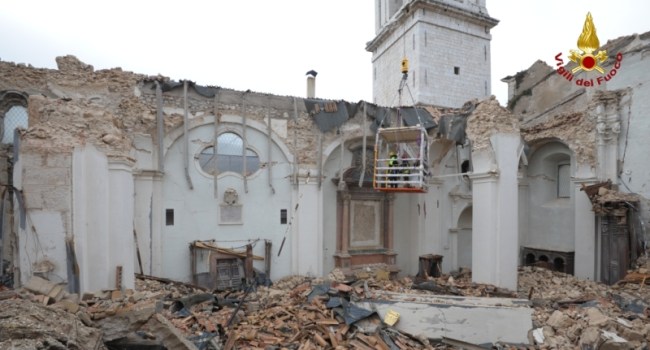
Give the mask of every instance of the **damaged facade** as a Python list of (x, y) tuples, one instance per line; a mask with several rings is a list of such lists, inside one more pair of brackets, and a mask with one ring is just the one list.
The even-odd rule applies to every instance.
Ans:
[[(609, 41), (601, 48), (610, 57), (600, 65), (604, 73), (581, 71), (570, 81), (558, 71), (540, 61), (536, 62), (527, 70), (503, 79), (509, 85), (509, 107), (521, 119), (521, 133), (528, 146), (527, 163), (520, 168), (519, 194), (520, 210), (519, 225), (521, 245), (524, 249), (522, 263), (534, 263), (542, 259), (563, 271), (574, 273), (577, 277), (613, 283), (622, 278), (633, 261), (644, 252), (649, 237), (646, 228), (650, 216), (648, 202), (649, 166), (646, 157), (648, 121), (645, 117), (650, 93), (647, 83), (649, 79), (647, 53), (650, 48), (650, 34), (645, 32)], [(560, 67), (569, 70), (574, 67), (574, 63)], [(584, 81), (594, 82), (593, 86), (585, 86)], [(565, 266), (572, 261), (574, 266)]]
[[(470, 264), (469, 245), (457, 242), (454, 236), (467, 235), (472, 220), (465, 213), (461, 229), (441, 218), (452, 216), (457, 220), (472, 201), (469, 181), (458, 175), (444, 181), (431, 179), (429, 193), (417, 195), (378, 193), (372, 189), (372, 150), (377, 124), (395, 123), (396, 109), (365, 103), (354, 104), (236, 91), (134, 74), (116, 69), (98, 71), (70, 56), (57, 58), (58, 70), (39, 69), (3, 62), (1, 85), (5, 95), (20, 95), (20, 106), (26, 106), (29, 127), (19, 130), (9, 155), (13, 173), (13, 198), (4, 204), (16, 214), (4, 224), (3, 251), (17, 286), (36, 275), (67, 284), (70, 291), (79, 292), (133, 286), (134, 272), (186, 281), (199, 280), (208, 285), (216, 283), (218, 262), (212, 262), (209, 248), (190, 253), (190, 243), (209, 240), (226, 249), (254, 245), (254, 254), (269, 261), (255, 261), (255, 268), (269, 272), (271, 279), (293, 274), (321, 276), (337, 266), (350, 269), (366, 264), (385, 263), (395, 272), (411, 273), (418, 270), (417, 255), (433, 253), (445, 256), (442, 267), (446, 271)], [(519, 122), (493, 99), (479, 104), (469, 103), (467, 111), (448, 109), (404, 109), (404, 115), (416, 114), (434, 136), (441, 122), (452, 133), (449, 120), (469, 120), (468, 132), (488, 150), (489, 132), (471, 128), (471, 115), (504, 114), (513, 126)], [(441, 136), (433, 145), (431, 171), (435, 175), (460, 173), (458, 166), (470, 157), (468, 148)], [(474, 172), (493, 173), (495, 165), (486, 161), (482, 169)], [(507, 130), (518, 143), (516, 128)], [(464, 140), (464, 127), (454, 133)]]
[[(623, 235), (644, 243), (644, 224), (649, 218), (643, 196), (633, 204), (626, 196), (614, 209), (628, 208), (625, 221), (614, 213), (596, 214), (584, 187), (608, 180), (643, 195), (648, 174), (642, 159), (648, 75), (644, 58), (647, 34), (610, 42), (610, 52), (622, 52), (624, 67), (604, 88), (579, 89), (540, 63), (512, 78), (509, 110), (492, 98), (459, 103), (427, 103), (399, 110), (406, 125), (422, 125), (429, 134), (427, 193), (382, 193), (372, 189), (375, 132), (379, 125), (396, 125), (398, 108), (391, 105), (320, 100), (232, 90), (111, 69), (98, 71), (72, 56), (58, 57), (56, 71), (0, 61), (0, 112), (4, 115), (6, 160), (2, 256), (8, 265), (2, 276), (12, 276), (16, 287), (35, 275), (66, 284), (71, 293), (134, 287), (134, 272), (215, 287), (227, 275), (235, 279), (243, 269), (237, 255), (216, 253), (213, 249), (189, 250), (201, 241), (232, 250), (252, 245), (255, 269), (265, 272), (271, 280), (290, 275), (323, 276), (336, 267), (352, 270), (371, 264), (386, 264), (394, 274), (414, 275), (419, 270), (419, 255), (439, 255), (441, 272), (471, 268), (473, 280), (516, 290), (518, 265), (547, 262), (555, 269), (575, 273), (577, 277), (615, 282), (627, 267), (605, 245)], [(451, 8), (456, 15), (495, 25), (483, 5), (473, 9)], [(431, 5), (419, 0), (395, 7), (390, 16), (397, 18), (412, 10), (425, 14)], [(607, 235), (611, 227), (626, 233)], [(380, 22), (388, 28), (397, 22)], [(18, 125), (15, 139), (8, 138)], [(614, 65), (612, 58), (603, 67)]]

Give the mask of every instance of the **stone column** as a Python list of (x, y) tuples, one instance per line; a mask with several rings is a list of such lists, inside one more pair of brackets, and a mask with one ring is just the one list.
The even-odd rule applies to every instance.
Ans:
[(122, 158), (109, 158), (108, 163), (109, 197), (109, 210), (107, 214), (109, 219), (109, 241), (108, 245), (109, 253), (109, 263), (106, 267), (110, 278), (115, 275), (115, 272), (118, 266), (122, 266), (122, 288), (135, 289), (134, 265), (135, 258), (134, 249), (134, 239), (133, 235), (134, 225), (134, 181), (132, 173), (133, 162)]
[(588, 185), (594, 184), (598, 182), (591, 172), (591, 166), (587, 165), (578, 165), (575, 178), (573, 181), (574, 187), (574, 226), (575, 224), (574, 245), (575, 252), (574, 261), (574, 275), (580, 279), (596, 280), (597, 276), (596, 270), (597, 242), (597, 235), (595, 219), (595, 215), (592, 209), (592, 204), (585, 192), (580, 190), (583, 184)]
[(351, 195), (346, 191), (339, 192), (342, 209), (341, 209), (339, 242), (337, 243), (341, 250), (336, 255), (336, 265), (342, 268), (346, 269), (350, 267), (350, 261), (351, 257), (349, 253), (349, 239), (350, 217), (350, 207)]
[(311, 170), (303, 170), (304, 173), (298, 179), (300, 182), (300, 192), (302, 196), (299, 200), (299, 206), (296, 215), (294, 219), (296, 224), (292, 232), (292, 272), (296, 274), (310, 276), (319, 276), (323, 274), (323, 237), (322, 208), (322, 192), (317, 180), (313, 174), (319, 174), (315, 168)]
[(506, 134), (498, 133), (492, 135), (490, 139), (492, 150), (488, 149), (473, 150), (472, 155), (474, 162), (474, 174), (470, 177), (473, 183), (472, 262), (472, 281), (482, 283), (487, 283), (512, 290), (517, 290), (517, 271), (519, 251), (518, 222), (518, 184), (517, 177), (519, 156), (517, 151), (521, 142), (519, 134)]
[(621, 128), (620, 121), (620, 117), (616, 111), (607, 111), (604, 105), (600, 105), (596, 107), (596, 124), (598, 152), (598, 156), (597, 177), (601, 180), (605, 181), (609, 179), (615, 184), (617, 181), (617, 172), (618, 166), (617, 162), (618, 152), (618, 138)]
[[(134, 227), (136, 231), (138, 240), (135, 249), (139, 249), (141, 262), (144, 274), (160, 276), (161, 272), (160, 266), (161, 262), (160, 250), (161, 242), (160, 235), (164, 218), (162, 216), (163, 211), (162, 207), (160, 186), (161, 184), (162, 174), (156, 171), (140, 171), (134, 175), (135, 187), (135, 218)], [(136, 264), (136, 272), (140, 274), (140, 268)]]
[(394, 248), (394, 207), (395, 195), (391, 193), (386, 194), (385, 204), (387, 208), (385, 236), (386, 238), (386, 264), (390, 265), (394, 265), (396, 262), (396, 257), (397, 253), (395, 253)]

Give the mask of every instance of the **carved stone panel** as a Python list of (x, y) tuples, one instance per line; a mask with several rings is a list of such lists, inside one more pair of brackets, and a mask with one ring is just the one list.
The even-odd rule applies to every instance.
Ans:
[(380, 219), (381, 217), (381, 202), (377, 201), (369, 201), (351, 200), (351, 216), (350, 245), (350, 249), (361, 248), (380, 248), (382, 244)]

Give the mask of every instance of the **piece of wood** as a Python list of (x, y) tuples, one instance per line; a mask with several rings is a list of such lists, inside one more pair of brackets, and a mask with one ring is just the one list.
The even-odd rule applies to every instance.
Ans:
[(650, 274), (641, 273), (635, 272), (631, 272), (626, 275), (620, 282), (627, 283), (637, 283), (642, 284), (642, 285), (646, 283), (646, 281), (650, 283)]
[(377, 342), (374, 338), (367, 336), (363, 334), (357, 334), (357, 336), (355, 336), (366, 344), (371, 347), (375, 347), (374, 346)]
[(373, 348), (368, 346), (362, 342), (358, 340), (354, 339), (349, 342), (350, 345), (357, 349), (366, 350), (374, 350)]
[(319, 333), (315, 332), (314, 331), (313, 336), (315, 340), (320, 346), (324, 347), (328, 345), (328, 343)]
[(374, 347), (378, 350), (390, 350), (390, 348), (380, 336), (376, 334), (373, 335), (373, 336), (377, 342), (376, 343)]
[(239, 336), (239, 334), (235, 331), (234, 331), (229, 334), (228, 339), (224, 347), (224, 350), (232, 350)]
[(331, 319), (318, 319), (317, 321), (316, 319), (316, 324), (321, 325), (339, 325), (339, 323), (337, 320)]
[(328, 330), (328, 332), (327, 334), (331, 344), (332, 344), (333, 348), (334, 346), (335, 348), (339, 346), (339, 344), (336, 336), (333, 332)]

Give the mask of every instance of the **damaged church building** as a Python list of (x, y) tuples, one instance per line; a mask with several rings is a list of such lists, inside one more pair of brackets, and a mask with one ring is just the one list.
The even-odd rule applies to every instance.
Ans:
[[(471, 269), (473, 281), (516, 290), (518, 266), (538, 264), (582, 278), (612, 283), (622, 278), (634, 259), (646, 249), (650, 166), (646, 160), (650, 79), (648, 33), (611, 40), (603, 48), (610, 57), (599, 66), (607, 73), (620, 61), (615, 77), (595, 87), (576, 86), (575, 81), (592, 73), (580, 71), (571, 81), (541, 61), (503, 81), (509, 85), (509, 105), (503, 108), (490, 93), (490, 29), (499, 23), (486, 12), (484, 2), (377, 1), (376, 37), (365, 48), (373, 54), (373, 101), (323, 100), (311, 94), (304, 98), (230, 89), (115, 69), (97, 70), (73, 56), (57, 57), (58, 70), (0, 61), (0, 115), (2, 119), (2, 282), (18, 287), (35, 275), (66, 285), (69, 293), (134, 287), (135, 274), (156, 276), (213, 288), (235, 286), (256, 274), (272, 281), (290, 275), (324, 276), (337, 267), (349, 272), (375, 265), (384, 265), (393, 276)], [(452, 37), (430, 23), (463, 20), (466, 46), (455, 45)], [(460, 65), (429, 50), (434, 41), (465, 52), (468, 62)], [(414, 161), (396, 176), (391, 176), (390, 153)], [(317, 78), (313, 71), (307, 78), (310, 94)], [(399, 70), (403, 54), (409, 57), (406, 70)], [(382, 139), (382, 131), (396, 130)]]

